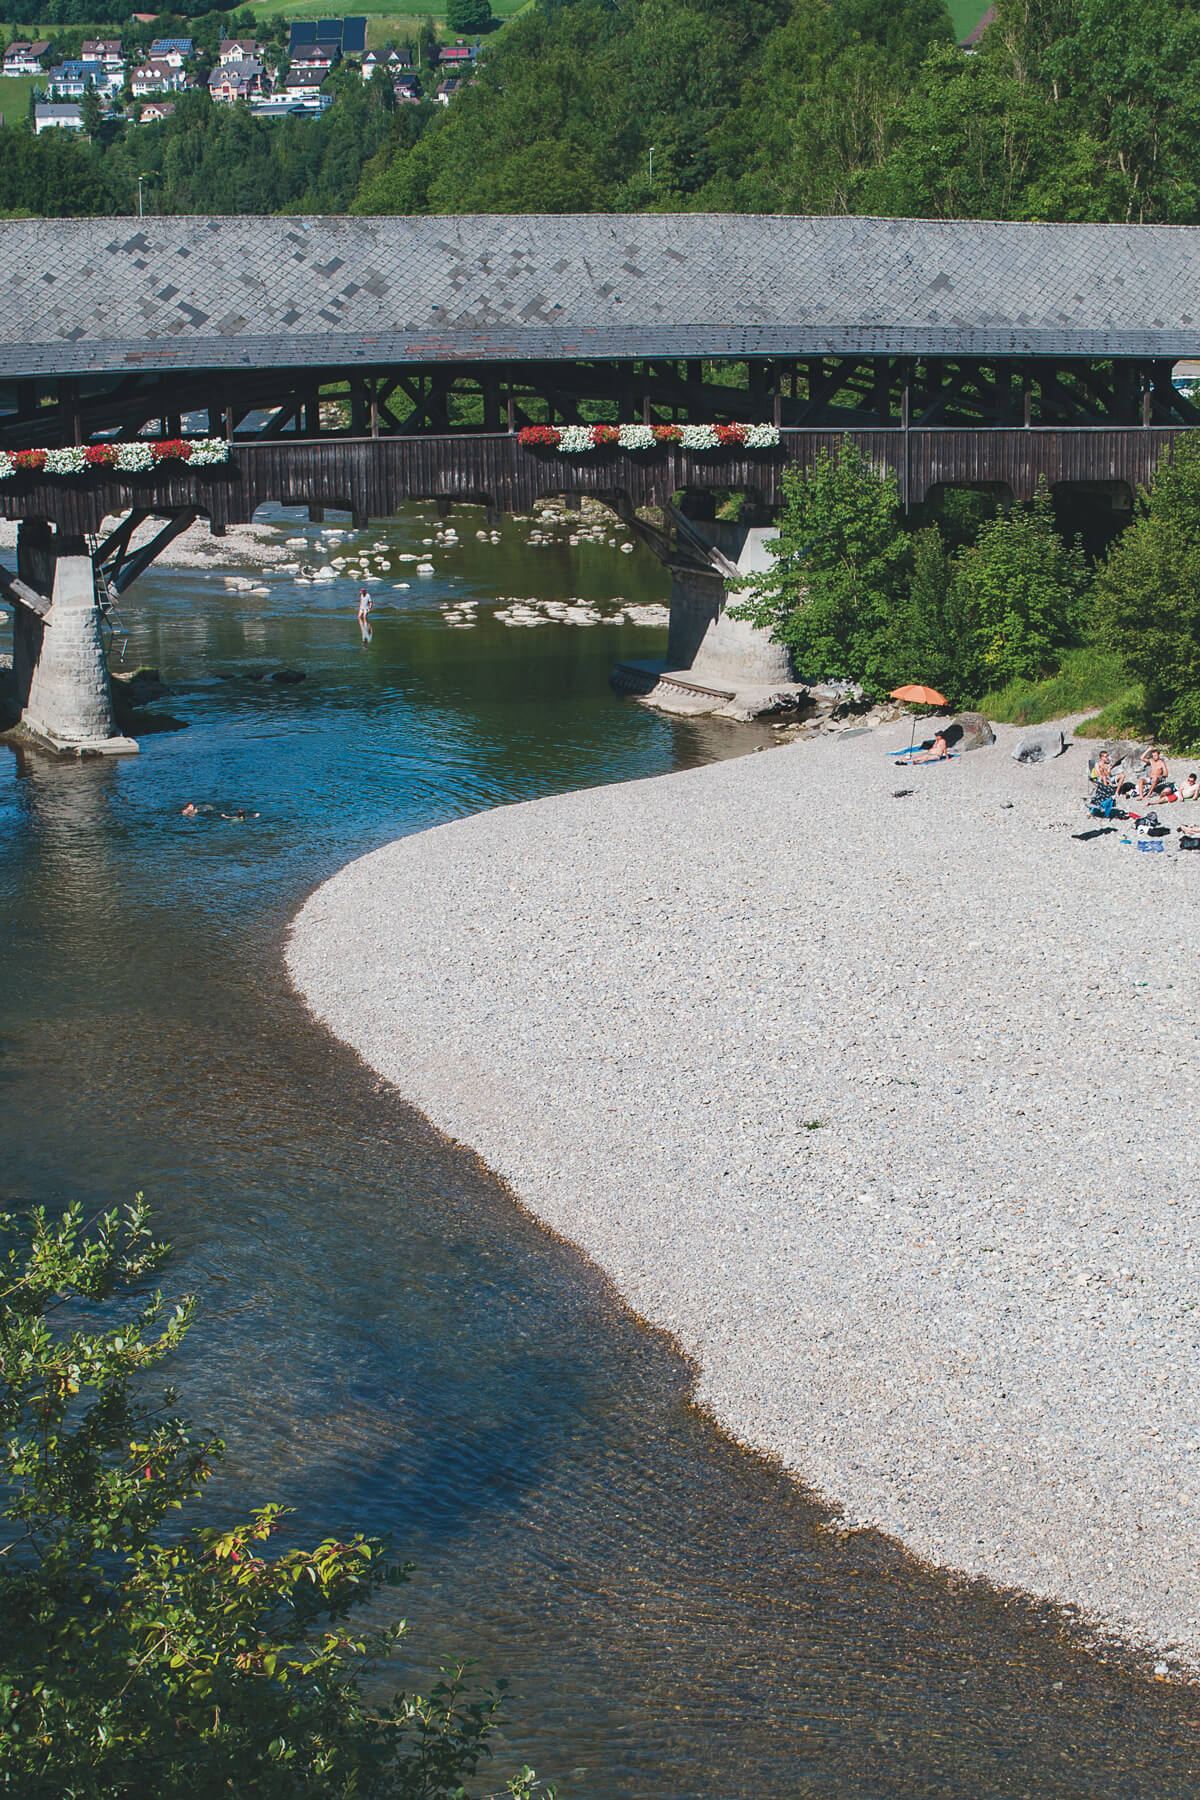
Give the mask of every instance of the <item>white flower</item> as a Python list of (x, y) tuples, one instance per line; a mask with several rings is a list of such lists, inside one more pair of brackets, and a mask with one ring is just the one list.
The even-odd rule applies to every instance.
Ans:
[(69, 475), (82, 473), (87, 466), (83, 448), (79, 446), (66, 447), (47, 450), (44, 468), (47, 474)]
[(619, 427), (618, 445), (625, 450), (646, 450), (655, 448), (654, 434), (651, 427), (644, 424), (626, 424)]
[(155, 461), (152, 447), (148, 442), (135, 441), (117, 444), (116, 469), (126, 472), (140, 472), (153, 468)]
[(780, 441), (780, 433), (777, 426), (765, 424), (752, 424), (746, 426), (745, 444), (747, 448), (762, 449), (778, 447)]
[(229, 446), (225, 439), (218, 438), (191, 440), (189, 462), (200, 467), (222, 463), (228, 460)]
[(712, 425), (685, 425), (681, 429), (681, 444), (684, 449), (693, 450), (704, 450), (717, 448), (719, 444), (715, 429)]
[(0, 480), (7, 479), (13, 475), (15, 467), (11, 455), (6, 452), (0, 451)]
[(559, 428), (558, 452), (562, 454), (578, 454), (593, 450), (594, 446), (589, 427), (578, 425), (566, 425)]

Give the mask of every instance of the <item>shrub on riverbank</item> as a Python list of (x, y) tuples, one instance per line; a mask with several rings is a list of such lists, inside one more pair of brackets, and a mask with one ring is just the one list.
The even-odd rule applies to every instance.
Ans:
[[(1131, 677), (1123, 660), (1116, 652), (1095, 643), (1086, 643), (1067, 650), (1056, 673), (1040, 681), (1013, 680), (982, 695), (977, 706), (991, 720), (1024, 726), (1039, 724), (1075, 713), (1096, 712), (1102, 735), (1139, 735), (1144, 728), (1145, 697), (1142, 685)], [(1092, 735), (1090, 728), (1097, 721), (1089, 719), (1081, 735)]]
[(985, 688), (1013, 681), (1037, 681), (1053, 673), (1067, 647), (1078, 641), (1090, 577), (1080, 544), (1065, 544), (1055, 526), (1049, 493), (1042, 486), (1032, 503), (991, 514), (980, 508), (974, 533), (964, 532), (961, 507), (953, 513), (953, 553), (936, 521), (913, 536), (902, 523), (896, 478), (871, 466), (853, 446), (843, 445), (837, 457), (823, 450), (810, 469), (786, 473), (775, 560), (767, 571), (748, 578), (730, 612), (768, 630), (790, 649), (797, 668), (806, 678), (852, 680), (874, 698), (903, 683), (920, 682), (940, 688), (954, 705), (962, 705)]
[[(428, 1696), (398, 1694), (384, 1704), (367, 1704), (359, 1681), (370, 1660), (393, 1649), (404, 1625), (367, 1631), (353, 1621), (358, 1610), (408, 1577), (383, 1542), (360, 1537), (268, 1552), (285, 1510), (264, 1505), (243, 1525), (167, 1535), (167, 1518), (199, 1497), (223, 1446), (175, 1416), (170, 1391), (154, 1406), (140, 1392), (144, 1375), (181, 1344), (193, 1317), (190, 1300), (170, 1311), (146, 1281), (165, 1259), (140, 1198), (123, 1219), (115, 1211), (86, 1228), (77, 1206), (52, 1223), (37, 1211), (26, 1224), (0, 1213), (0, 1401), (3, 1437), (5, 1549), (0, 1554), (0, 1789), (23, 1800), (185, 1800), (225, 1792), (250, 1800), (321, 1800), (353, 1793), (357, 1800), (445, 1800), (464, 1794), (498, 1727), (499, 1695), (471, 1690), (461, 1670), (449, 1670)], [(527, 1800), (534, 1780), (526, 1770), (506, 1790)]]
[(1176, 444), (1171, 458), (1159, 469), (1149, 492), (1140, 498), (1133, 523), (1112, 549), (1096, 583), (1097, 623), (1102, 637), (1144, 687), (1146, 712), (1155, 729), (1171, 744), (1200, 744), (1200, 434), (1191, 433)]

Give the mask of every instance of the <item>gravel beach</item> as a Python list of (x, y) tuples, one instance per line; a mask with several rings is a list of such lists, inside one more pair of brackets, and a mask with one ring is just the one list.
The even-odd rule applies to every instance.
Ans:
[[(539, 1218), (596, 1258), (637, 1313), (671, 1332), (698, 1367), (697, 1397), (736, 1438), (775, 1457), (856, 1523), (879, 1525), (929, 1560), (1057, 1598), (1189, 1665), (1200, 1661), (1200, 1318), (1195, 949), (1200, 853), (1143, 854), (1112, 835), (1084, 842), (1085, 748), (1032, 768), (1010, 759), (1016, 733), (944, 765), (896, 769), (886, 753), (908, 739), (895, 723), (663, 777), (490, 811), (400, 841), (349, 866), (312, 895), (293, 927), (288, 967), (312, 1010), (445, 1132), (476, 1150)], [(1200, 806), (1163, 807), (1163, 821), (1200, 825)]]

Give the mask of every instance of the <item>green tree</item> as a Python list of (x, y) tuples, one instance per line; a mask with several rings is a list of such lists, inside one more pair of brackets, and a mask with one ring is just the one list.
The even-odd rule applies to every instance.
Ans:
[(890, 613), (887, 630), (888, 688), (917, 683), (937, 688), (956, 708), (984, 690), (969, 587), (958, 579), (955, 564), (936, 525), (917, 531), (912, 541), (911, 575)]
[(448, 0), (446, 17), (449, 29), (460, 35), (474, 35), (487, 32), (493, 29), (497, 22), (491, 12), (490, 0)]
[(822, 449), (810, 470), (785, 472), (778, 538), (773, 541), (774, 560), (768, 571), (746, 579), (743, 598), (729, 608), (732, 615), (771, 630), (774, 638), (790, 647), (798, 670), (807, 678), (851, 680), (875, 694), (885, 691), (892, 666), (888, 623), (906, 588), (911, 539), (899, 522), (899, 496), (894, 476), (876, 471), (855, 448), (845, 444), (837, 457)]
[(1144, 682), (1147, 714), (1153, 726), (1169, 742), (1190, 748), (1200, 744), (1200, 435), (1190, 434), (1176, 443), (1170, 460), (1160, 467), (1148, 494), (1141, 495), (1134, 521), (1112, 549), (1096, 580), (1096, 621), (1101, 637), (1121, 655), (1132, 675)]
[(81, 106), (82, 127), (91, 142), (95, 142), (102, 129), (104, 121), (104, 110), (93, 85), (89, 82), (82, 99)]
[(1048, 489), (1041, 483), (1033, 503), (999, 514), (982, 526), (976, 543), (960, 552), (955, 583), (962, 588), (962, 601), (974, 623), (982, 681), (987, 687), (1000, 686), (1013, 679), (1039, 679), (1056, 669), (1061, 650), (1078, 638), (1090, 577), (1080, 543), (1065, 544), (1057, 530)]
[[(392, 1647), (404, 1626), (366, 1632), (353, 1615), (407, 1575), (379, 1541), (359, 1537), (267, 1552), (286, 1515), (276, 1506), (263, 1506), (245, 1523), (217, 1530), (195, 1523), (195, 1502), (222, 1447), (178, 1418), (170, 1391), (155, 1406), (145, 1396), (146, 1377), (182, 1342), (194, 1314), (190, 1300), (170, 1310), (148, 1281), (167, 1253), (151, 1237), (141, 1197), (124, 1218), (112, 1211), (86, 1229), (78, 1206), (52, 1222), (39, 1210), (25, 1223), (0, 1214), (0, 1428), (2, 1432), (4, 1541), (0, 1556), (0, 1788), (21, 1800), (179, 1800), (228, 1792), (252, 1800), (443, 1800), (458, 1799), (491, 1747), (500, 1698), (468, 1691), (461, 1669), (449, 1672), (427, 1697), (399, 1694), (382, 1705), (367, 1704), (360, 1682), (367, 1661)], [(510, 1784), (513, 1795), (529, 1795), (533, 1777), (526, 1770)], [(170, 1532), (167, 1522), (187, 1506), (188, 1529)]]

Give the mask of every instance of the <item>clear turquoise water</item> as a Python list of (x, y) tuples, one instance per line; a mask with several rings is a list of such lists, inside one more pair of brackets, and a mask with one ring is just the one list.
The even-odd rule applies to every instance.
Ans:
[[(172, 1284), (200, 1295), (202, 1314), (178, 1373), (189, 1410), (226, 1432), (231, 1456), (213, 1505), (279, 1498), (297, 1507), (300, 1527), (388, 1531), (419, 1569), (402, 1602), (412, 1630), (402, 1676), (424, 1679), (441, 1657), (463, 1652), (514, 1683), (513, 1753), (555, 1777), (566, 1800), (1084, 1796), (1193, 1796), (1200, 1787), (1193, 1696), (1075, 1652), (1054, 1612), (926, 1571), (879, 1539), (830, 1537), (818, 1506), (766, 1464), (729, 1444), (689, 1405), (690, 1371), (666, 1343), (629, 1316), (594, 1269), (538, 1228), (472, 1157), (447, 1145), (308, 1018), (285, 983), (280, 946), (290, 915), (324, 875), (379, 843), (484, 805), (675, 769), (755, 742), (724, 727), (671, 723), (613, 696), (606, 677), (617, 656), (661, 654), (662, 636), (626, 627), (446, 630), (437, 603), (474, 594), (663, 598), (665, 578), (652, 562), (594, 547), (531, 549), (511, 522), (501, 548), (475, 544), (463, 514), (464, 548), (406, 595), (378, 586), (373, 642), (361, 644), (350, 582), (308, 588), (270, 576), (268, 598), (235, 595), (211, 575), (155, 573), (125, 596), (126, 665), (158, 665), (186, 730), (145, 735), (138, 759), (73, 766), (0, 749), (0, 1181), (9, 1200), (113, 1202), (142, 1187), (177, 1248)], [(179, 817), (187, 798), (260, 813), (245, 825)], [(403, 548), (431, 533), (431, 515), (414, 514), (368, 536)], [(294, 688), (268, 680), (282, 666), (306, 671)]]

